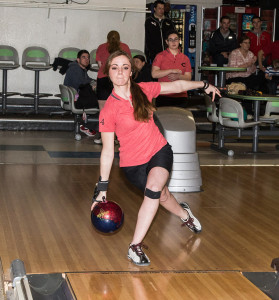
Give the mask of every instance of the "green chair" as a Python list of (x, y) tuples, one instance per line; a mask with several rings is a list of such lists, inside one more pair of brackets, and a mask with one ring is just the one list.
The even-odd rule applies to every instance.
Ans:
[(2, 113), (5, 114), (6, 112), (7, 101), (7, 97), (20, 94), (21, 93), (15, 92), (7, 92), (7, 71), (16, 69), (20, 66), (19, 63), (19, 59), (17, 50), (13, 47), (5, 45), (0, 45), (0, 68), (3, 72), (2, 83), (2, 91), (0, 94), (2, 98)]
[(215, 137), (216, 127), (219, 123), (219, 119), (217, 113), (217, 108), (215, 102), (212, 102), (212, 100), (210, 96), (206, 94), (204, 94), (204, 98), (207, 112), (207, 118), (212, 124), (213, 144), (215, 141)]
[(135, 49), (130, 49), (132, 57), (132, 58), (137, 55), (141, 55), (145, 57), (146, 60), (146, 55), (141, 50)]
[[(224, 148), (224, 140), (225, 136), (224, 131), (225, 128), (232, 128), (237, 129), (238, 134), (238, 138), (242, 137), (241, 136), (241, 131), (246, 128), (253, 127), (261, 123), (260, 121), (245, 121), (244, 118), (244, 113), (242, 105), (237, 101), (233, 99), (225, 97), (221, 97), (219, 101), (219, 121), (222, 126), (222, 127), (221, 135), (219, 135), (219, 142), (220, 148)], [(235, 151), (231, 150), (227, 152), (229, 156), (233, 156)]]
[(93, 49), (90, 53), (90, 70), (94, 72), (98, 72), (99, 68), (99, 67), (96, 60), (96, 53), (97, 49)]
[(41, 47), (33, 46), (34, 47), (29, 47), (24, 50), (22, 57), (22, 67), (27, 70), (36, 72), (35, 73), (34, 89), (34, 93), (30, 93), (22, 94), (22, 96), (27, 97), (32, 97), (34, 100), (34, 111), (37, 115), (38, 112), (39, 104), (39, 99), (43, 97), (53, 96), (51, 95), (53, 94), (45, 93), (40, 93), (39, 90), (39, 76), (41, 71), (46, 71), (52, 68), (50, 64), (50, 59), (49, 54), (47, 50)]
[(64, 48), (59, 51), (58, 57), (73, 61), (77, 59), (77, 55), (80, 50), (79, 48), (71, 47), (66, 47), (68, 48)]
[(80, 124), (82, 121), (82, 117), (84, 113), (89, 116), (89, 121), (99, 122), (98, 121), (98, 115), (99, 109), (97, 108), (81, 109), (77, 109), (75, 106), (75, 101), (78, 94), (76, 90), (74, 88), (70, 87), (60, 84), (59, 87), (61, 95), (61, 100), (64, 102), (69, 102), (69, 106), (73, 115), (74, 115), (75, 133), (75, 138), (77, 141), (81, 139), (80, 130)]
[(262, 116), (260, 116), (260, 121), (266, 123), (274, 124), (278, 124), (279, 122), (279, 102), (268, 101), (266, 104), (265, 110), (265, 114)]
[[(61, 49), (58, 54), (58, 57), (70, 61), (75, 61), (77, 58), (78, 53), (80, 50), (79, 48), (73, 47), (67, 47), (62, 49)], [(61, 98), (61, 94), (56, 94), (53, 96)], [(61, 69), (61, 67), (62, 66), (58, 65), (57, 69)], [(59, 112), (56, 113), (59, 114)]]
[(62, 109), (62, 112), (53, 112), (49, 114), (52, 115), (58, 115), (56, 114), (63, 115), (67, 115), (72, 113), (71, 110), (71, 104), (69, 99), (70, 97), (69, 93), (69, 89), (65, 86), (61, 84), (60, 86), (59, 84), (60, 94), (59, 93), (60, 101), (60, 105)]

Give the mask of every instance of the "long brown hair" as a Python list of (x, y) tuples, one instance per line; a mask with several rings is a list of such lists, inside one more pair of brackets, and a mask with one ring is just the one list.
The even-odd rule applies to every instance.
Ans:
[[(130, 76), (130, 90), (132, 97), (132, 102), (134, 110), (134, 116), (135, 120), (143, 122), (148, 122), (151, 118), (151, 113), (156, 110), (155, 106), (149, 101), (147, 97), (143, 92), (139, 85), (133, 81), (133, 80)], [(109, 77), (109, 70), (113, 59), (120, 56), (124, 56), (127, 57), (130, 63), (132, 71), (133, 73), (134, 68), (134, 64), (133, 60), (125, 51), (119, 50), (110, 55), (106, 62), (104, 69), (104, 74), (108, 75)]]
[(119, 50), (120, 50), (120, 34), (116, 31), (112, 30), (114, 31), (110, 31), (107, 36), (107, 42), (108, 44), (107, 48), (109, 53), (111, 54), (116, 51)]

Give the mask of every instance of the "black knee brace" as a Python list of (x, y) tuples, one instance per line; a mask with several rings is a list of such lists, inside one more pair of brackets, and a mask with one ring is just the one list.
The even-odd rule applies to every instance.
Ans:
[(157, 191), (155, 192), (147, 188), (146, 187), (144, 194), (146, 196), (152, 199), (159, 199), (161, 195), (161, 191)]

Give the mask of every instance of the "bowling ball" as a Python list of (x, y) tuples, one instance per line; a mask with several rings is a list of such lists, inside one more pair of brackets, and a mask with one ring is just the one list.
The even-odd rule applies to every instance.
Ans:
[(111, 201), (106, 201), (108, 202), (101, 202), (97, 204), (94, 208), (91, 213), (91, 220), (94, 227), (99, 231), (105, 233), (111, 233), (119, 229), (123, 223), (124, 219), (124, 214), (120, 206), (115, 202)]

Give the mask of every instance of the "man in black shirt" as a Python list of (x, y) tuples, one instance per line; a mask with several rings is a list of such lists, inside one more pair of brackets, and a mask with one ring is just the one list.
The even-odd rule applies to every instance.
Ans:
[(220, 27), (215, 31), (212, 34), (209, 41), (209, 51), (212, 56), (213, 60), (212, 62), (218, 66), (218, 67), (222, 67), (223, 65), (228, 63), (228, 58), (231, 51), (237, 48), (237, 41), (235, 33), (229, 28), (230, 26), (230, 18), (227, 16), (223, 16), (220, 21)]
[(154, 1), (154, 14), (147, 18), (145, 22), (145, 52), (147, 59), (147, 63), (152, 63), (156, 55), (161, 52), (167, 48), (165, 40), (166, 38), (166, 33), (170, 30), (176, 28), (172, 22), (169, 18), (165, 17), (164, 12), (165, 3), (160, 0)]

